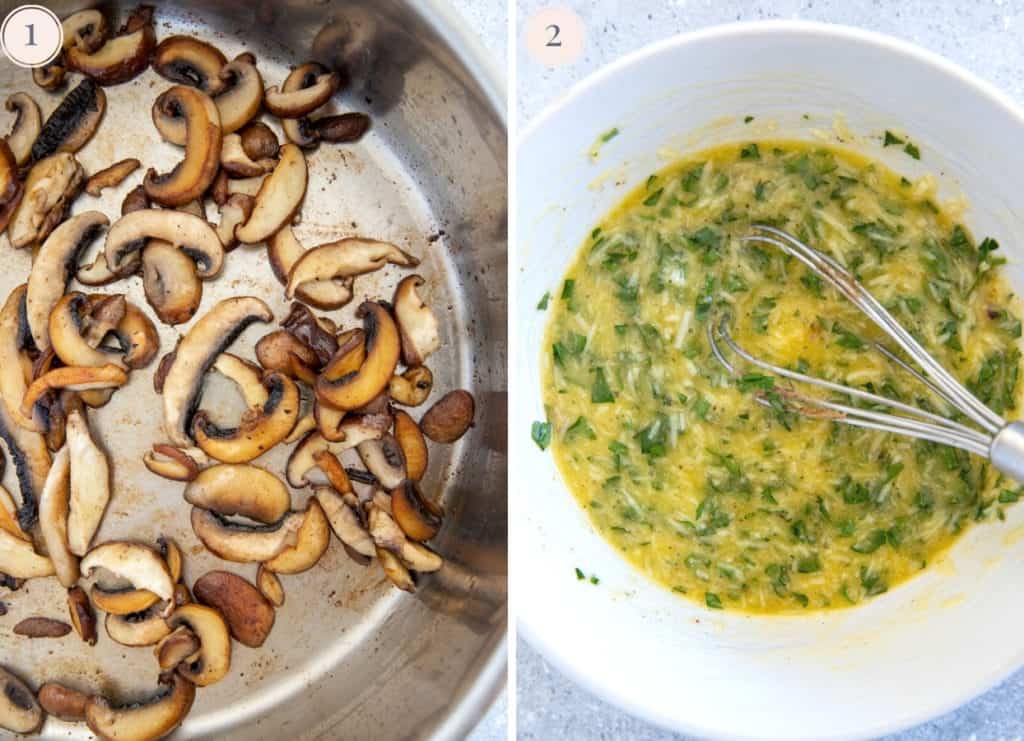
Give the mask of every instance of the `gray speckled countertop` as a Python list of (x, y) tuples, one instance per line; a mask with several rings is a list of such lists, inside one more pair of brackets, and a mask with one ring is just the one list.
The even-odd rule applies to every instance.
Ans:
[[(518, 0), (518, 115), (521, 128), (582, 78), (624, 54), (674, 34), (721, 23), (772, 18), (818, 20), (862, 27), (901, 37), (939, 53), (973, 71), (1024, 103), (1024, 0), (969, 0), (938, 2), (916, 0), (586, 0)], [(643, 741), (682, 738), (636, 719), (590, 694), (565, 678), (524, 641), (519, 640), (517, 660), (517, 737), (524, 740), (624, 739)], [(1024, 669), (1002, 684), (952, 713), (893, 737), (901, 741), (1021, 739), (1024, 735)], [(548, 69), (534, 62), (523, 49), (522, 30), (530, 16), (548, 6), (570, 6), (582, 18), (588, 32), (585, 49), (574, 65)]]
[[(471, 30), (476, 33), (486, 52), (490, 55), (500, 71), (505, 72), (508, 45), (507, 30), (508, 8), (505, 0), (447, 0), (461, 16)], [(508, 734), (508, 709), (507, 690), (504, 690), (474, 730), (468, 737), (468, 741), (506, 741)]]

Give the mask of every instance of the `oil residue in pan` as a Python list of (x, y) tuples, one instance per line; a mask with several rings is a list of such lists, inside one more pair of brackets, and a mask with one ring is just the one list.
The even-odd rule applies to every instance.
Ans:
[[(257, 725), (267, 737), (328, 735), (328, 726), (356, 738), (388, 727), (397, 736), (419, 731), (408, 723), (439, 721), (423, 714), (452, 701), (475, 654), (485, 659), (488, 650), (480, 634), (503, 631), (505, 506), (481, 501), (477, 487), (499, 485), (504, 500), (504, 436), (490, 423), (454, 446), (432, 446), (425, 490), (443, 492), (450, 518), (495, 519), (458, 539), (449, 538), (452, 554), (446, 553), (443, 535), (437, 549), (454, 560), (415, 601), (390, 587), (377, 563), (364, 567), (351, 562), (336, 539), (313, 570), (283, 579), (286, 598), (267, 642), (257, 650), (234, 644), (231, 671), (222, 682), (202, 690), (180, 733), (185, 737), (252, 738)], [(447, 225), (432, 206), (447, 195), (430, 190), (430, 177), (416, 170), (417, 150), (430, 136), (399, 152), (373, 129), (357, 145), (323, 145), (308, 154), (309, 186), (295, 233), (306, 247), (356, 234), (390, 241), (420, 258), (424, 293), (441, 323), (442, 348), (431, 357), (435, 393), (419, 413), (446, 390), (465, 387), (477, 395), (480, 421), (496, 406), (496, 420), (504, 429), (504, 299), (496, 299), (504, 287), (503, 221), (492, 203), (476, 225)], [(185, 555), (187, 585), (211, 569), (226, 569), (254, 581), (257, 566), (227, 563), (209, 553), (191, 531), (181, 484), (153, 476), (141, 461), (153, 443), (163, 442), (161, 401), (151, 385), (155, 364), (134, 374), (109, 405), (92, 414), (92, 423), (114, 463), (113, 497), (96, 542), (122, 537), (152, 544), (162, 534), (177, 541)], [(0, 654), (36, 686), (50, 679), (127, 701), (150, 696), (157, 684), (152, 648), (126, 648), (111, 641), (101, 627), (99, 644), (89, 649), (73, 634), (62, 640), (29, 640), (13, 635), (9, 628), (31, 614), (65, 618), (65, 593), (55, 579), (29, 580), (17, 594), (3, 600), (10, 611), (0, 626)], [(72, 212), (97, 209), (115, 218), (125, 193), (136, 186), (149, 166), (166, 173), (180, 158), (181, 150), (161, 141), (149, 117), (154, 98), (170, 84), (149, 70), (128, 83), (107, 89), (107, 112), (95, 138), (76, 156), (90, 174), (126, 157), (139, 157), (144, 167), (98, 198), (81, 195)], [(237, 32), (257, 20), (208, 26), (195, 16), (163, 6), (157, 8), (158, 39), (182, 32), (212, 42), (230, 59), (243, 51), (255, 52), (265, 85), (279, 84), (307, 56)], [(279, 322), (289, 305), (261, 247), (241, 246), (227, 256), (223, 274), (206, 284), (197, 317), (227, 296), (253, 295), (267, 302)], [(340, 311), (324, 312), (343, 327), (360, 326), (353, 313), (362, 298), (390, 299), (402, 272), (391, 266), (356, 281), (356, 300)], [(466, 262), (445, 232), (461, 231), (467, 238), (486, 230), (501, 258), (498, 274), (479, 277), (495, 264), (484, 261), (467, 287)], [(4, 64), (0, 77), (2, 93), (29, 92), (47, 116), (65, 93), (47, 94), (33, 84), (29, 72)], [(0, 242), (5, 268), (0, 275), (2, 296), (26, 279), (30, 265), (28, 252), (12, 250), (4, 237)], [(453, 158), (500, 146), (477, 132), (479, 122), (443, 136)], [(415, 86), (410, 81), (417, 73), (410, 64), (405, 94), (417, 96), (414, 106), (435, 103), (451, 83), (425, 76)], [(204, 404), (221, 415), (239, 411), (241, 403), (225, 383), (208, 382)], [(138, 278), (98, 290), (120, 293), (150, 313)], [(231, 351), (254, 359), (252, 346), (270, 328), (260, 324), (244, 332)], [(503, 184), (451, 196), (468, 198), (467, 213), (483, 200), (504, 199)], [(279, 446), (254, 463), (281, 475), (291, 446)], [(405, 673), (431, 690), (413, 702), (403, 693), (395, 676)], [(191, 324), (173, 328), (157, 321), (162, 353), (170, 350)], [(473, 343), (492, 340), (494, 312), (501, 315), (496, 365)], [(372, 97), (331, 102), (326, 112), (366, 109)], [(465, 484), (460, 472), (469, 465), (483, 466), (485, 475)], [(292, 490), (292, 508), (303, 509), (309, 491)], [(456, 659), (458, 676), (446, 678), (446, 652)], [(276, 119), (264, 113), (263, 120), (285, 141)], [(72, 736), (86, 733), (83, 725), (58, 726)], [(472, 445), (480, 461), (465, 462)], [(437, 640), (452, 644), (439, 651)]]

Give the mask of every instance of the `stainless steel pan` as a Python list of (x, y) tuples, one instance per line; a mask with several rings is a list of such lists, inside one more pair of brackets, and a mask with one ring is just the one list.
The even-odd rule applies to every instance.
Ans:
[[(503, 86), (444, 4), (393, 0), (289, 0), (282, 2), (187, 0), (156, 4), (158, 37), (187, 32), (213, 42), (229, 57), (252, 50), (267, 85), (281, 83), (291, 66), (312, 58), (344, 68), (351, 81), (332, 104), (338, 111), (362, 110), (373, 116), (372, 133), (353, 146), (323, 146), (310, 157), (310, 187), (296, 233), (307, 246), (354, 233), (391, 240), (423, 257), (431, 303), (441, 318), (445, 347), (429, 362), (436, 377), (434, 398), (454, 387), (468, 388), (477, 399), (476, 427), (453, 447), (432, 446), (427, 486), (442, 492), (448, 518), (435, 544), (448, 563), (411, 597), (388, 586), (378, 565), (362, 567), (348, 559), (336, 540), (314, 570), (283, 579), (287, 597), (268, 642), (259, 650), (235, 644), (230, 676), (201, 692), (178, 738), (263, 739), (461, 737), (471, 728), (504, 682), (506, 618), (506, 139)], [(176, 538), (186, 553), (187, 583), (212, 568), (227, 568), (253, 579), (255, 568), (222, 562), (204, 550), (189, 528), (180, 485), (158, 478), (142, 467), (142, 453), (161, 439), (159, 397), (152, 391), (152, 367), (138, 373), (93, 419), (115, 463), (115, 494), (98, 540), (119, 536), (152, 540), (163, 533)], [(75, 637), (30, 640), (12, 635), (13, 624), (32, 613), (66, 618), (64, 594), (54, 579), (29, 581), (18, 593), (0, 595), (10, 612), (0, 619), (0, 658), (37, 685), (50, 678), (129, 701), (154, 691), (157, 671), (150, 649), (119, 647), (100, 630), (100, 643), (90, 650)], [(128, 155), (141, 158), (144, 168), (101, 198), (80, 197), (74, 211), (97, 208), (115, 218), (122, 198), (149, 165), (164, 171), (180, 157), (180, 150), (161, 142), (149, 118), (153, 99), (170, 84), (149, 71), (132, 82), (107, 89), (108, 111), (97, 136), (78, 155), (89, 173)], [(282, 319), (287, 305), (262, 249), (241, 247), (229, 255), (223, 275), (206, 285), (200, 314), (226, 295), (248, 294), (262, 297)], [(1, 61), (0, 94), (28, 91), (48, 115), (61, 97), (35, 88), (27, 71)], [(30, 256), (1, 240), (0, 292), (4, 295), (27, 277)], [(389, 298), (399, 273), (391, 271), (357, 281), (357, 295)], [(222, 414), (236, 403), (224, 387), (210, 384), (202, 405)], [(44, 731), (49, 738), (88, 737), (86, 728), (51, 720)], [(137, 277), (102, 290), (121, 292), (149, 312)], [(249, 328), (232, 349), (251, 358), (251, 346), (267, 329)], [(256, 462), (281, 473), (288, 450), (278, 448)], [(179, 331), (160, 324), (163, 352), (172, 348)], [(101, 5), (116, 26), (131, 6)], [(45, 3), (61, 16), (83, 6), (74, 2)], [(331, 316), (350, 327), (354, 303)], [(294, 504), (301, 507), (308, 492), (293, 491)], [(1, 2), (4, 15), (19, 3)], [(16, 490), (9, 465), (6, 484)]]

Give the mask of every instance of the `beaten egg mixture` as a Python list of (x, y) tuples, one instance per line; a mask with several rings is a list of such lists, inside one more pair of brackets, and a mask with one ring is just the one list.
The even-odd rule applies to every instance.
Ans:
[[(878, 164), (844, 151), (790, 141), (760, 141), (709, 150), (653, 175), (595, 228), (552, 296), (542, 367), (547, 422), (534, 428), (537, 443), (551, 448), (564, 480), (596, 527), (636, 568), (676, 592), (713, 608), (772, 613), (843, 607), (862, 603), (925, 569), (971, 522), (1001, 514), (1021, 493), (980, 459), (954, 448), (796, 415), (781, 401), (772, 380), (739, 362), (743, 375), (733, 378), (713, 359), (706, 336), (706, 323), (728, 312), (733, 337), (745, 349), (771, 362), (948, 414), (943, 402), (867, 344), (885, 338), (857, 309), (799, 263), (770, 247), (739, 242), (755, 222), (783, 228), (842, 262), (938, 360), (997, 413), (1011, 413), (1018, 399), (1021, 328), (994, 239), (976, 242), (963, 226), (936, 205), (927, 181), (912, 183)], [(755, 400), (758, 393), (772, 403), (767, 409)]]

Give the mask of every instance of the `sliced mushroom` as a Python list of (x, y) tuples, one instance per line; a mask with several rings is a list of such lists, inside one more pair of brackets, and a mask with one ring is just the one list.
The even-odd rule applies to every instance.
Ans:
[(216, 230), (226, 252), (232, 250), (238, 243), (235, 233), (237, 227), (249, 219), (255, 204), (253, 197), (242, 194), (232, 194), (220, 208), (220, 218)]
[(376, 547), (376, 554), (386, 576), (393, 585), (402, 590), (410, 593), (415, 591), (415, 583), (409, 571), (399, 558), (393, 553), (384, 548)]
[[(51, 460), (44, 437), (15, 423), (8, 412), (7, 404), (0, 404), (0, 436), (5, 442), (14, 463), (19, 486), (20, 501), (18, 511), (18, 523), (24, 533), (32, 533), (34, 540), (37, 534), (32, 530), (37, 524), (37, 512), (38, 497), (44, 485), (49, 469)], [(0, 563), (0, 571), (14, 576), (19, 576), (6, 568)]]
[[(7, 489), (0, 485), (0, 529), (20, 539), (29, 541), (31, 537), (23, 531), (18, 523), (18, 515), (17, 508), (13, 499)], [(4, 467), (0, 465), (0, 470)]]
[(178, 210), (158, 209), (142, 209), (124, 215), (113, 224), (108, 231), (104, 250), (107, 264), (112, 272), (117, 273), (123, 270), (127, 261), (145, 246), (146, 241), (156, 239), (170, 244), (180, 249), (196, 263), (198, 277), (205, 279), (215, 277), (223, 265), (224, 251), (217, 234), (205, 219)]
[(404, 266), (414, 266), (419, 263), (415, 258), (402, 251), (392, 243), (355, 237), (350, 237), (321, 245), (304, 252), (291, 268), (286, 291), (288, 298), (293, 298), (298, 288), (312, 281), (331, 281), (360, 275), (378, 270), (388, 263)]
[(414, 420), (405, 411), (399, 410), (394, 413), (394, 435), (402, 451), (406, 466), (406, 476), (413, 481), (419, 481), (425, 472), (428, 464), (428, 450), (422, 432)]
[(241, 146), (245, 154), (252, 160), (274, 159), (279, 155), (280, 146), (277, 137), (268, 125), (260, 121), (255, 121), (242, 128), (239, 133)]
[(305, 518), (302, 512), (290, 512), (274, 525), (252, 526), (233, 523), (215, 513), (194, 506), (191, 513), (191, 525), (196, 535), (211, 552), (226, 560), (243, 563), (267, 561), (297, 542), (297, 534)]
[(313, 454), (314, 460), (326, 477), (331, 487), (343, 496), (354, 495), (354, 490), (347, 473), (337, 456), (328, 450), (324, 449)]
[(41, 88), (48, 91), (58, 90), (65, 80), (66, 69), (56, 60), (41, 66), (33, 68), (32, 73), (33, 81)]
[(70, 551), (68, 544), (67, 522), (68, 518), (70, 459), (66, 446), (54, 456), (50, 471), (40, 496), (39, 507), (39, 518), (42, 537), (58, 578), (63, 586), (70, 588), (79, 580), (79, 566), (77, 557)]
[(366, 359), (366, 334), (363, 329), (354, 329), (345, 332), (338, 336), (338, 347), (330, 361), (322, 368), (321, 376), (327, 381), (336, 381), (358, 371)]
[(192, 37), (180, 35), (175, 35), (162, 40), (155, 50), (152, 63), (154, 71), (171, 81), (197, 88), (210, 95), (215, 95), (224, 88), (224, 82), (219, 75), (221, 70), (227, 63), (226, 57), (217, 49), (211, 45)]
[(66, 50), (74, 46), (87, 52), (92, 52), (101, 47), (106, 40), (108, 32), (106, 20), (100, 10), (94, 9), (85, 9), (72, 14), (62, 21), (63, 39), (63, 49)]
[(345, 439), (345, 432), (343, 426), (346, 420), (347, 412), (333, 408), (321, 403), (316, 403), (314, 409), (314, 416), (318, 430), (325, 439), (331, 442), (337, 442)]
[(369, 128), (370, 124), (370, 117), (363, 113), (350, 112), (346, 113), (322, 117), (312, 122), (319, 140), (334, 143), (347, 143), (356, 141), (362, 137)]
[(360, 443), (357, 448), (360, 457), (366, 467), (380, 482), (385, 488), (392, 489), (399, 486), (406, 478), (406, 469), (404, 455), (396, 439), (391, 434), (387, 434), (378, 439), (370, 440)]
[(6, 230), (10, 222), (20, 205), (25, 193), (25, 184), (21, 182), (21, 174), (16, 164), (15, 157), (6, 140), (0, 139), (0, 230)]
[(266, 90), (264, 104), (271, 113), (283, 119), (295, 119), (300, 118), (320, 107), (336, 92), (340, 84), (340, 76), (334, 72), (326, 72), (317, 76), (314, 84), (291, 91), (279, 90), (277, 86), (272, 86)]
[[(316, 62), (308, 62), (293, 69), (287, 77), (281, 87), (282, 93), (293, 93), (310, 87), (316, 84), (318, 79), (329, 72), (326, 67)], [(286, 137), (294, 143), (303, 148), (310, 148), (316, 146), (319, 140), (319, 136), (312, 123), (307, 117), (287, 118), (281, 120)]]
[(389, 394), (392, 401), (408, 406), (418, 406), (424, 402), (429, 395), (432, 388), (432, 372), (425, 366), (410, 367), (400, 375), (393, 376), (389, 384)]
[(85, 192), (91, 196), (99, 197), (104, 189), (118, 186), (122, 182), (141, 165), (140, 160), (133, 158), (126, 158), (107, 167), (91, 176), (85, 183)]
[(314, 413), (313, 408), (308, 408), (300, 415), (292, 432), (282, 441), (286, 444), (291, 444), (296, 442), (303, 438), (310, 432), (317, 428), (317, 424)]
[(211, 368), (237, 385), (247, 408), (262, 407), (268, 402), (270, 395), (263, 381), (264, 374), (260, 366), (227, 352), (219, 355)]
[(420, 275), (413, 275), (403, 279), (396, 289), (393, 302), (395, 318), (401, 334), (403, 362), (408, 366), (421, 366), (428, 356), (440, 347), (437, 318), (418, 293), (418, 289), (426, 282)]
[(98, 367), (63, 367), (52, 370), (37, 378), (29, 386), (22, 401), (21, 410), (25, 417), (31, 418), (34, 409), (44, 396), (52, 391), (63, 389), (74, 391), (83, 391), (121, 387), (127, 380), (127, 375), (124, 370), (113, 364)]
[(313, 567), (319, 560), (327, 549), (330, 539), (330, 528), (322, 507), (317, 499), (311, 498), (308, 503), (302, 525), (297, 534), (297, 542), (292, 546), (285, 549), (275, 557), (265, 562), (266, 568), (276, 573), (285, 574), (301, 573)]
[(13, 629), (14, 634), (32, 638), (60, 638), (71, 632), (71, 626), (64, 622), (52, 618), (35, 616), (21, 620)]
[(203, 291), (202, 282), (198, 276), (195, 263), (187, 254), (168, 243), (160, 240), (150, 240), (142, 252), (143, 282), (144, 293), (148, 302), (161, 321), (171, 326), (187, 322), (193, 317), (201, 302)]
[(359, 369), (336, 380), (329, 380), (322, 375), (317, 381), (316, 392), (319, 400), (339, 409), (356, 409), (368, 403), (388, 386), (399, 358), (400, 342), (398, 329), (388, 310), (378, 303), (365, 301), (356, 313), (364, 319), (364, 331), (366, 339), (366, 357)]
[(187, 431), (191, 429), (192, 418), (201, 392), (203, 376), (223, 350), (235, 340), (247, 326), (256, 321), (270, 322), (273, 318), (271, 311), (263, 301), (253, 297), (234, 297), (221, 301), (195, 323), (179, 344), (163, 385), (165, 427), (171, 442), (180, 447), (188, 447), (193, 443)]
[(152, 450), (144, 454), (143, 462), (150, 471), (165, 478), (178, 481), (192, 481), (199, 475), (199, 468), (195, 461), (185, 452), (172, 446), (164, 444), (154, 444)]
[(163, 692), (147, 702), (114, 707), (104, 698), (96, 696), (91, 697), (86, 707), (86, 720), (91, 731), (106, 741), (155, 741), (169, 734), (179, 726), (192, 707), (195, 695), (195, 684), (178, 674), (161, 675), (161, 682), (170, 685), (170, 690)]
[(450, 392), (435, 403), (423, 416), (420, 421), (420, 428), (427, 437), (436, 442), (443, 443), (452, 443), (459, 439), (468, 429), (472, 424), (475, 411), (475, 404), (472, 396), (469, 392), (459, 389)]
[(105, 112), (106, 98), (104, 91), (92, 79), (84, 79), (68, 93), (46, 120), (31, 147), (31, 160), (37, 162), (59, 152), (73, 153), (79, 151), (91, 138), (99, 126)]
[(396, 555), (406, 567), (418, 572), (429, 572), (439, 570), (443, 564), (443, 560), (435, 553), (422, 544), (408, 540), (404, 533), (387, 511), (375, 504), (371, 504), (368, 509), (369, 531), (377, 547)]
[(257, 572), (256, 584), (260, 592), (267, 601), (275, 607), (282, 607), (285, 601), (285, 593), (282, 585), (277, 575), (267, 569), (261, 564)]
[(0, 395), (3, 399), (3, 404), (14, 424), (26, 430), (38, 429), (40, 422), (31, 415), (23, 415), (20, 410), (20, 403), (27, 389), (26, 375), (23, 371), (22, 361), (25, 357), (22, 350), (29, 336), (26, 318), (23, 322), (27, 286), (23, 285), (14, 289), (9, 295), (0, 314)]
[(137, 306), (130, 302), (126, 302), (125, 314), (112, 331), (122, 349), (124, 362), (130, 369), (137, 369), (147, 366), (156, 355), (160, 347), (159, 336), (153, 323)]
[(83, 413), (76, 410), (69, 413), (66, 425), (67, 445), (71, 460), (70, 473), (70, 509), (67, 525), (67, 532), (70, 552), (83, 557), (88, 551), (93, 538), (99, 527), (110, 498), (110, 466), (106, 455), (93, 439)]
[(138, 647), (155, 645), (171, 631), (163, 616), (165, 609), (163, 603), (155, 603), (148, 608), (139, 612), (124, 614), (107, 613), (103, 626), (111, 640), (125, 646)]
[(7, 98), (5, 102), (6, 110), (15, 114), (15, 119), (11, 131), (6, 138), (8, 144), (18, 166), (23, 166), (28, 162), (31, 156), (32, 148), (42, 129), (42, 120), (39, 107), (33, 99), (25, 93), (14, 93)]
[(254, 648), (260, 647), (269, 635), (274, 623), (275, 613), (272, 604), (251, 584), (240, 576), (226, 571), (211, 571), (198, 579), (193, 586), (193, 592), (197, 600), (201, 603), (217, 609), (224, 617), (232, 636), (242, 644)]
[(173, 595), (174, 584), (165, 561), (149, 547), (135, 543), (123, 541), (111, 541), (95, 547), (81, 561), (81, 571), (87, 577), (96, 568), (102, 568), (130, 582), (134, 588), (149, 590), (163, 600), (169, 600)]
[(205, 412), (199, 411), (193, 418), (193, 435), (199, 448), (212, 457), (222, 462), (239, 463), (250, 461), (268, 451), (290, 433), (298, 418), (300, 403), (299, 391), (295, 383), (283, 373), (271, 370), (264, 378), (264, 384), (268, 391), (268, 400), (261, 409), (251, 409), (244, 412), (238, 427), (227, 429), (221, 428), (211, 422)]
[(315, 458), (316, 453), (326, 450), (336, 454), (355, 447), (366, 440), (379, 439), (383, 434), (380, 430), (365, 426), (361, 426), (351, 435), (341, 442), (329, 442), (317, 431), (311, 432), (297, 444), (289, 457), (286, 469), (286, 477), (290, 486), (300, 488), (310, 485), (322, 485), (330, 483), (320, 469)]
[(185, 488), (184, 499), (191, 504), (225, 516), (238, 515), (267, 524), (276, 523), (286, 515), (290, 506), (290, 494), (281, 480), (267, 470), (247, 464), (218, 464), (205, 469)]
[(55, 229), (44, 242), (36, 254), (28, 280), (26, 298), (26, 313), (29, 326), (36, 348), (44, 350), (50, 347), (49, 330), (49, 319), (51, 313), (60, 300), (76, 270), (78, 257), (88, 244), (93, 241), (109, 222), (103, 212), (89, 211), (71, 217)]
[(257, 176), (259, 177), (227, 179), (226, 192), (228, 196), (236, 194), (248, 195), (254, 198), (259, 192), (263, 184), (266, 180), (268, 176)]
[(308, 174), (305, 159), (300, 149), (293, 145), (287, 144), (281, 148), (280, 159), (272, 172), (267, 176), (255, 197), (255, 204), (251, 217), (241, 226), (235, 230), (235, 235), (241, 242), (250, 244), (260, 242), (274, 234), (293, 217), (305, 194)]
[(406, 481), (391, 491), (392, 517), (409, 539), (421, 542), (431, 539), (437, 534), (442, 522), (443, 511), (433, 502), (427, 499), (414, 481)]
[(237, 58), (221, 69), (220, 77), (227, 84), (227, 88), (215, 97), (215, 101), (219, 111), (223, 133), (228, 134), (239, 130), (251, 120), (260, 109), (264, 95), (263, 82), (254, 64), (242, 58)]
[(144, 589), (135, 589), (130, 587), (118, 589), (105, 589), (95, 584), (91, 591), (92, 602), (101, 610), (112, 615), (133, 615), (144, 612), (160, 601), (159, 597), (154, 593)]
[(56, 682), (46, 682), (38, 690), (38, 702), (45, 712), (62, 720), (72, 722), (84, 721), (85, 717), (85, 712), (90, 696)]
[(181, 626), (188, 626), (199, 639), (200, 647), (198, 658), (178, 666), (177, 672), (199, 687), (212, 685), (225, 677), (230, 667), (231, 643), (228, 627), (223, 615), (216, 609), (203, 605), (191, 603), (176, 608), (166, 622), (172, 630)]
[(159, 176), (153, 168), (147, 172), (143, 184), (147, 195), (151, 200), (166, 206), (180, 206), (201, 197), (209, 187), (217, 173), (220, 163), (222, 138), (219, 114), (203, 91), (183, 86), (175, 86), (160, 96), (160, 105), (166, 112), (179, 113), (184, 118), (186, 128), (185, 157), (171, 172)]
[(322, 366), (332, 359), (338, 348), (338, 342), (335, 335), (333, 326), (325, 328), (305, 305), (295, 301), (291, 307), (289, 314), (281, 323), (282, 327), (315, 352), (319, 361), (318, 365)]
[(0, 572), (8, 576), (18, 579), (26, 579), (53, 575), (55, 570), (52, 560), (36, 553), (31, 542), (19, 538), (5, 530), (0, 530)]
[(13, 212), (8, 228), (8, 236), (13, 247), (20, 248), (45, 239), (56, 225), (62, 221), (72, 201), (79, 192), (85, 177), (83, 169), (72, 153), (62, 152), (37, 162), (30, 170), (24, 185), (24, 195)]
[(269, 158), (262, 158), (258, 160), (252, 160), (243, 149), (240, 135), (236, 133), (224, 135), (220, 158), (221, 167), (233, 177), (255, 177), (271, 172), (276, 164), (276, 160)]
[(287, 285), (289, 272), (305, 251), (305, 247), (296, 239), (291, 226), (287, 224), (267, 239), (267, 251), (270, 264), (275, 276), (282, 284)]
[(260, 338), (255, 347), (256, 356), (262, 366), (268, 370), (277, 371), (312, 386), (316, 381), (316, 370), (319, 366), (319, 360), (315, 351), (286, 330), (278, 330)]
[(152, 20), (152, 7), (146, 16), (143, 5), (136, 12), (135, 18), (129, 21), (130, 27), (138, 27), (131, 31), (127, 31), (106, 41), (105, 45), (90, 53), (76, 46), (69, 48), (66, 55), (67, 64), (70, 69), (77, 70), (101, 85), (116, 85), (130, 80), (147, 67), (156, 43)]
[(162, 639), (154, 649), (154, 654), (157, 658), (158, 664), (162, 671), (169, 671), (199, 651), (201, 646), (198, 636), (186, 625), (181, 625)]
[(73, 586), (68, 591), (68, 606), (70, 619), (75, 630), (85, 643), (95, 645), (97, 638), (96, 622), (95, 615), (88, 597), (84, 590), (79, 586)]
[(0, 714), (0, 727), (15, 733), (28, 735), (36, 732), (41, 728), (45, 716), (30, 688), (18, 677), (4, 667), (0, 666)]
[(314, 494), (317, 500), (322, 506), (332, 530), (343, 543), (365, 557), (371, 558), (376, 555), (376, 549), (372, 538), (356, 512), (344, 501), (343, 497), (330, 487), (315, 487)]

